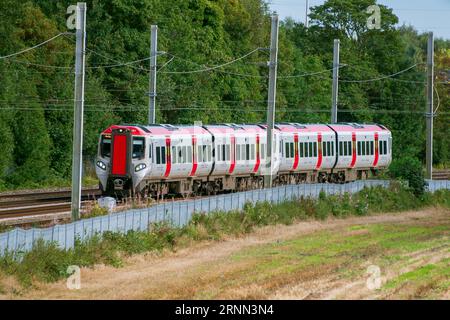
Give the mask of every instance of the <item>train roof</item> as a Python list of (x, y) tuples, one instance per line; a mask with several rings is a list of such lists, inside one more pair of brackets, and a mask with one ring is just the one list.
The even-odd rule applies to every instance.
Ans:
[[(231, 123), (227, 124), (214, 124), (202, 126), (194, 125), (178, 125), (162, 124), (146, 125), (146, 126), (134, 124), (112, 125), (101, 133), (106, 134), (110, 133), (115, 129), (123, 129), (130, 130), (132, 135), (160, 135), (185, 134), (207, 134), (208, 132), (215, 133), (229, 133), (230, 131), (237, 132), (266, 132), (266, 124), (238, 124)], [(275, 123), (275, 129), (285, 133), (294, 132), (328, 132), (334, 130), (340, 132), (351, 132), (388, 131), (387, 127), (377, 124), (338, 123), (336, 124), (311, 124), (289, 123)]]
[(310, 124), (290, 123), (278, 123), (274, 126), (282, 132), (316, 132), (318, 131), (323, 132), (332, 131), (332, 129), (325, 124)]
[(230, 123), (228, 124), (219, 124), (205, 125), (205, 129), (206, 128), (212, 133), (221, 133), (223, 134), (233, 132), (249, 132), (249, 131), (261, 133), (259, 132), (266, 132), (265, 128), (262, 127), (256, 124), (240, 124)]
[(144, 125), (126, 124), (123, 125), (113, 125), (103, 131), (103, 134), (113, 133), (112, 132), (113, 129), (125, 129), (130, 130), (132, 135), (170, 135), (176, 132), (178, 134), (202, 134), (207, 132), (204, 128), (200, 126), (190, 125), (179, 125), (175, 126), (168, 124), (158, 124), (150, 125), (142, 126)]
[(367, 124), (347, 123), (338, 123), (328, 125), (336, 131), (343, 132), (359, 132), (378, 131), (383, 130), (387, 131), (389, 130), (385, 127), (381, 125), (377, 124)]

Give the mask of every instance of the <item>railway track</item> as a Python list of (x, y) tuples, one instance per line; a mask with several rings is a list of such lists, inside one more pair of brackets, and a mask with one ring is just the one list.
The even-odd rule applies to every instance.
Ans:
[(434, 181), (435, 180), (450, 180), (450, 169), (446, 169), (448, 170), (434, 170), (432, 176)]
[[(0, 193), (0, 223), (2, 219), (30, 217), (33, 216), (70, 213), (71, 209), (71, 190), (59, 190), (57, 191), (37, 191), (17, 193)], [(101, 191), (97, 188), (88, 188), (82, 190), (82, 205), (90, 200), (94, 200), (101, 196)], [(433, 175), (433, 180), (450, 180), (450, 169), (445, 170), (434, 170)], [(165, 201), (181, 201), (185, 199), (173, 199), (171, 200), (162, 200)]]
[[(71, 190), (60, 190), (58, 191), (43, 191), (0, 194), (0, 219), (25, 217), (49, 214), (70, 212), (71, 206)], [(82, 189), (82, 199), (84, 203), (89, 200), (94, 200), (102, 193), (96, 188)]]

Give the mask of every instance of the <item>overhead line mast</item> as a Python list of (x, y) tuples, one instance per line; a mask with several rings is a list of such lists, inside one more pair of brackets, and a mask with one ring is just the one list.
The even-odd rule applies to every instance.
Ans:
[(277, 14), (273, 14), (271, 22), (271, 40), (270, 51), (269, 74), (268, 106), (267, 109), (267, 132), (266, 165), (264, 179), (264, 187), (268, 188), (272, 187), (272, 176), (273, 148), (273, 133), (275, 117), (276, 90), (277, 70), (278, 42), (279, 18)]
[(77, 3), (76, 26), (76, 50), (75, 73), (74, 125), (73, 132), (73, 147), (72, 170), (72, 183), (71, 204), (72, 220), (77, 220), (80, 218), (81, 198), (82, 164), (83, 136), (84, 93), (85, 69), (86, 34), (86, 3), (82, 2)]

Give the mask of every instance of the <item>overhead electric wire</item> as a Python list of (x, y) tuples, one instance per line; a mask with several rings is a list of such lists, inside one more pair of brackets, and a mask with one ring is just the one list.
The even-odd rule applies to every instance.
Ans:
[(398, 75), (406, 72), (414, 68), (420, 64), (415, 64), (411, 66), (398, 72), (388, 75), (384, 75), (376, 78), (360, 80), (351, 80), (339, 79), (340, 82), (354, 83), (358, 83), (371, 82), (377, 81), (385, 79), (394, 77)]
[(171, 59), (170, 59), (166, 62), (158, 69), (157, 68), (157, 72), (158, 72), (169, 64), (173, 61), (175, 57), (173, 56), (172, 55)]
[(347, 65), (340, 65), (340, 66), (325, 70), (316, 72), (312, 72), (308, 73), (294, 75), (284, 76), (277, 76), (278, 79), (298, 78), (300, 77), (313, 76), (325, 73), (332, 71), (336, 68), (340, 68), (339, 69), (344, 67)]
[[(150, 56), (148, 57), (128, 62), (112, 64), (110, 65), (99, 65), (87, 66), (86, 68), (92, 69), (105, 68), (112, 68), (125, 66), (129, 66), (133, 64), (149, 60), (154, 56)], [(158, 53), (157, 56), (160, 55), (164, 54), (166, 53)]]
[[(201, 69), (194, 70), (180, 71), (163, 71), (160, 73), (173, 74), (184, 74), (197, 73), (210, 71), (224, 67), (234, 63), (243, 59), (256, 52), (257, 51), (262, 50), (259, 47), (245, 54), (244, 55), (222, 64), (210, 67), (208, 67)], [(167, 53), (173, 57), (179, 58), (171, 53)]]
[(73, 34), (71, 33), (65, 32), (63, 33), (59, 33), (59, 34), (54, 36), (51, 38), (32, 47), (27, 48), (17, 52), (4, 56), (0, 56), (0, 60), (8, 58), (22, 54), (40, 47), (48, 43), (61, 36), (62, 35)]
[(440, 105), (440, 97), (437, 89), (435, 85), (434, 87), (434, 91), (435, 90), (438, 102), (437, 106), (433, 113), (436, 114), (438, 109), (439, 109)]
[(49, 65), (34, 63), (15, 59), (9, 60), (14, 63), (18, 63), (35, 66), (47, 68), (64, 69), (74, 69), (74, 67), (72, 65), (71, 67), (65, 66), (61, 66)]

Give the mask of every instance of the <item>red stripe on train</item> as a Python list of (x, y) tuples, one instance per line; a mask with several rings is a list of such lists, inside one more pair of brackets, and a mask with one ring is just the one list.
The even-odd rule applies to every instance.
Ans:
[(166, 178), (169, 176), (171, 169), (171, 141), (170, 137), (167, 136), (166, 139), (166, 170), (164, 174), (165, 179)]
[(354, 132), (352, 132), (352, 160), (350, 166), (352, 168), (353, 168), (356, 162), (357, 157), (356, 150), (356, 133)]
[(322, 162), (322, 148), (321, 143), (322, 145), (322, 137), (321, 132), (318, 132), (318, 159), (316, 167), (316, 169), (320, 169)]
[(374, 137), (375, 135), (375, 150), (374, 161), (372, 166), (375, 167), (377, 166), (379, 158), (379, 147), (378, 149), (379, 143), (378, 144), (379, 137), (378, 132), (375, 132)]
[(192, 137), (192, 160), (193, 166), (192, 164), (192, 169), (189, 175), (192, 176), (194, 176), (197, 170), (198, 165), (196, 157), (196, 152), (197, 146), (196, 148), (197, 143), (197, 139), (193, 134)]
[(298, 135), (296, 132), (294, 135), (294, 150), (295, 154), (294, 157), (294, 161), (293, 168), (291, 169), (296, 170), (298, 167), (299, 162), (298, 145)]
[(230, 137), (231, 141), (230, 158), (231, 162), (229, 170), (229, 174), (232, 174), (234, 170), (236, 164), (235, 149), (235, 137), (232, 133)]
[(255, 166), (253, 170), (253, 173), (256, 173), (258, 171), (260, 164), (260, 138), (258, 133), (256, 136), (256, 162)]

